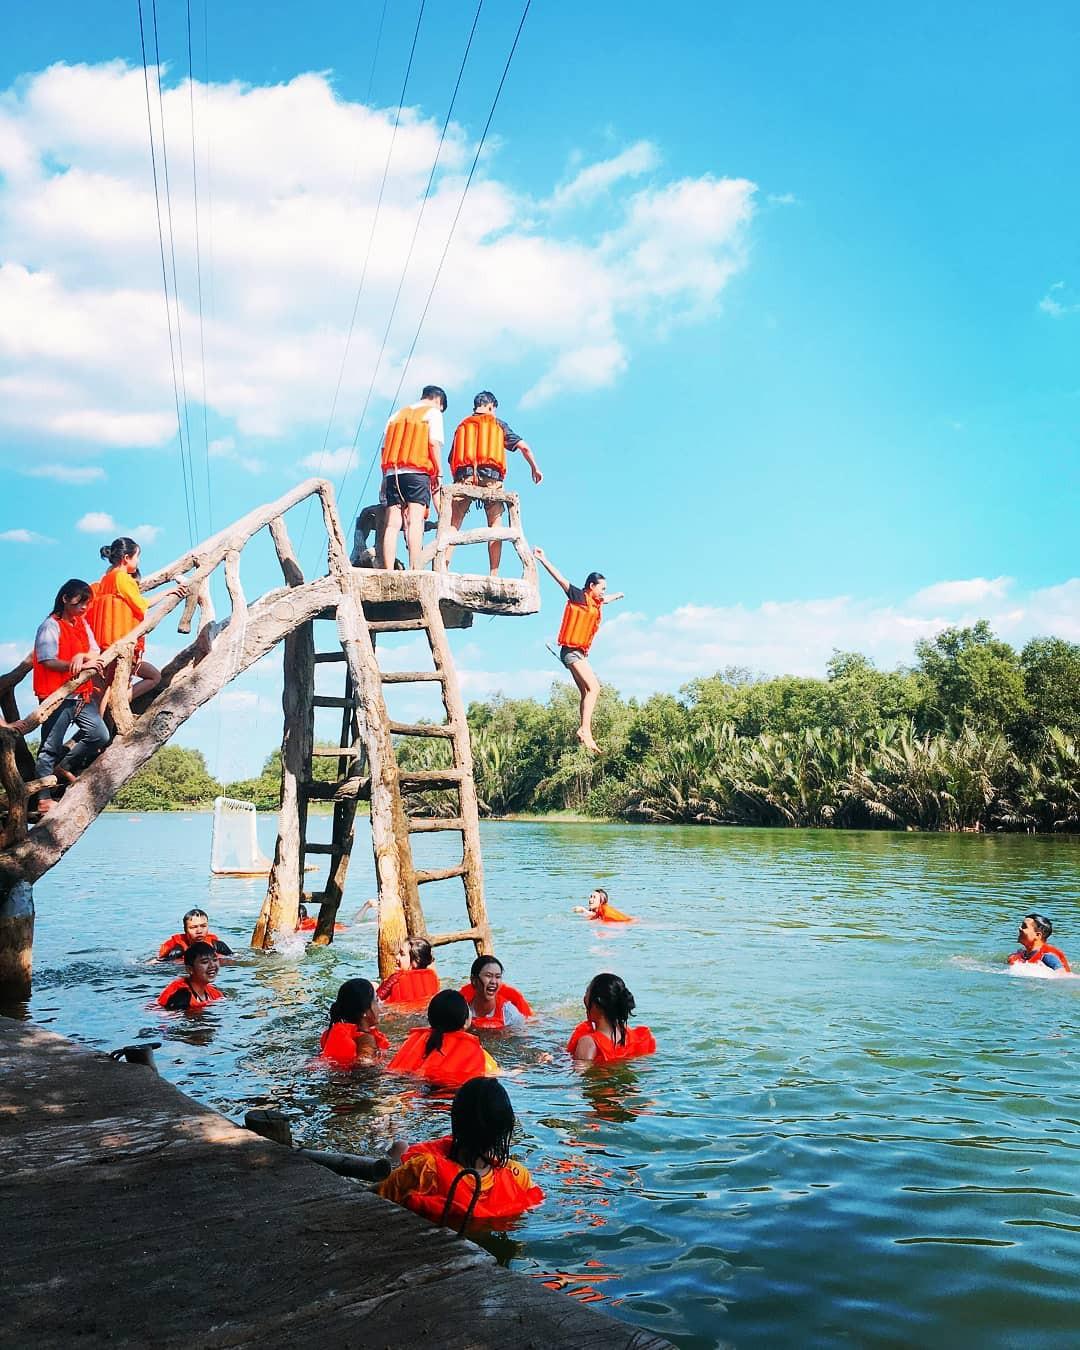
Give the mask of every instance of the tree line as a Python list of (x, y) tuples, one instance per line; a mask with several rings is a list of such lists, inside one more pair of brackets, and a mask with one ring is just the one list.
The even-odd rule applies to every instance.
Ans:
[[(950, 628), (915, 645), (915, 664), (885, 672), (857, 652), (836, 652), (824, 678), (764, 677), (737, 667), (691, 682), (676, 695), (658, 694), (640, 702), (604, 688), (593, 720), (604, 754), (596, 759), (576, 742), (577, 696), (567, 685), (555, 685), (548, 700), (498, 698), (471, 704), (468, 713), (478, 794), (486, 814), (571, 812), (606, 818), (654, 822), (909, 829), (1066, 831), (1080, 829), (1080, 645), (1057, 638), (1036, 638), (1017, 651), (981, 621), (970, 627)], [(178, 805), (200, 805), (218, 791), (197, 752), (164, 748), (117, 796), (116, 806), (152, 810), (151, 797), (168, 797), (165, 757), (182, 755), (189, 766)], [(252, 800), (262, 809), (277, 809), (281, 755), (273, 752), (258, 779), (227, 785), (226, 793)], [(399, 758), (409, 767), (446, 767), (451, 747), (443, 740), (417, 737), (399, 742)], [(451, 798), (433, 793), (410, 799), (410, 810), (454, 812)], [(316, 761), (319, 776), (334, 777), (334, 761)]]

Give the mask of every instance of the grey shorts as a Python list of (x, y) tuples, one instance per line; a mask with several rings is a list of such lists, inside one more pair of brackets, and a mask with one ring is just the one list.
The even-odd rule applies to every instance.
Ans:
[(568, 669), (577, 662), (587, 659), (585, 652), (577, 648), (563, 646), (560, 650), (559, 659)]

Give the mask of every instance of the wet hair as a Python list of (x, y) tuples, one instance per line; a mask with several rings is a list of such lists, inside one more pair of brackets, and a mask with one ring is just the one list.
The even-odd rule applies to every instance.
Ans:
[(1039, 933), (1044, 942), (1052, 934), (1053, 926), (1050, 920), (1044, 916), (1034, 912), (1023, 916), (1027, 919), (1031, 919)]
[(363, 1016), (372, 1008), (375, 998), (375, 989), (371, 982), (362, 978), (356, 978), (345, 981), (340, 987), (336, 998), (329, 1011), (329, 1021), (331, 1025), (338, 1022), (358, 1023)]
[(204, 918), (208, 919), (208, 915), (206, 911), (197, 907), (191, 909), (183, 915), (183, 923), (185, 930), (189, 920), (196, 918)]
[(465, 1027), (469, 1019), (469, 1005), (463, 996), (456, 990), (443, 990), (434, 996), (428, 1005), (427, 1016), (432, 1029), (427, 1038), (424, 1053), (425, 1057), (440, 1049), (445, 1034), (461, 1030)]
[(592, 893), (599, 895), (604, 903), (608, 903), (609, 897), (607, 891), (601, 887), (595, 887)]
[(206, 942), (198, 941), (193, 943), (184, 951), (183, 959), (185, 966), (192, 969), (196, 959), (203, 956), (210, 956), (216, 959), (217, 954), (213, 946)]
[(139, 544), (130, 537), (123, 536), (115, 538), (112, 543), (101, 547), (99, 551), (100, 557), (112, 566), (118, 566), (125, 557), (132, 556), (139, 550)]
[(499, 959), (492, 955), (481, 955), (473, 961), (470, 971), (470, 978), (473, 980), (477, 979), (481, 971), (486, 965), (491, 964), (497, 965), (501, 975), (504, 969), (503, 963)]
[(582, 589), (587, 591), (590, 587), (594, 586), (598, 582), (606, 579), (604, 575), (596, 571), (592, 571), (587, 575)]
[(509, 1160), (511, 1138), (515, 1123), (515, 1115), (507, 1091), (496, 1078), (477, 1077), (467, 1081), (456, 1092), (451, 1109), (451, 1125), (452, 1141), (448, 1155), (462, 1167), (474, 1167), (481, 1159), (494, 1167), (504, 1167)]
[(428, 385), (422, 389), (421, 399), (425, 399), (437, 398), (441, 400), (442, 410), (445, 411), (447, 407), (448, 401), (446, 393), (440, 386)]
[(71, 578), (62, 585), (57, 593), (51, 613), (56, 618), (62, 617), (66, 601), (77, 603), (85, 599), (89, 601), (92, 597), (92, 590), (89, 584), (79, 578)]
[(634, 997), (620, 977), (610, 973), (601, 973), (594, 977), (587, 988), (585, 997), (586, 1007), (596, 1004), (613, 1025), (615, 1031), (614, 1042), (619, 1045), (625, 1042), (627, 1022), (635, 1007)]
[(433, 961), (433, 950), (430, 943), (426, 940), (421, 938), (411, 938), (404, 944), (409, 951), (411, 968), (424, 969), (432, 965)]
[(489, 390), (482, 390), (474, 396), (473, 404), (474, 412), (484, 405), (489, 405), (494, 408), (498, 408), (498, 401), (495, 395)]

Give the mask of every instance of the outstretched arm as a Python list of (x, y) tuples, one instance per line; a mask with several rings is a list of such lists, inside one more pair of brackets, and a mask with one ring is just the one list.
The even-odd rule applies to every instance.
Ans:
[(565, 593), (569, 592), (569, 583), (555, 567), (549, 561), (541, 548), (538, 547), (533, 549), (534, 555), (562, 589)]
[(524, 441), (520, 441), (516, 448), (520, 451), (530, 468), (533, 482), (538, 485), (542, 482), (543, 476), (529, 446)]
[(602, 600), (602, 604), (608, 604), (625, 598), (625, 593), (621, 592), (605, 595)]

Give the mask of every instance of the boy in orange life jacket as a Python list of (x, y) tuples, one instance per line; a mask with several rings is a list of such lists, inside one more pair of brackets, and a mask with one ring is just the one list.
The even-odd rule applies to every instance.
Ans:
[[(528, 445), (503, 421), (494, 415), (499, 403), (494, 394), (485, 390), (475, 395), (473, 414), (461, 422), (456, 430), (449, 461), (455, 483), (466, 483), (478, 487), (500, 486), (505, 480), (507, 468), (506, 452), (519, 451), (529, 464), (534, 484), (541, 484), (543, 477)], [(459, 528), (472, 503), (468, 498), (454, 499), (451, 511), (451, 524), (455, 530)], [(502, 541), (493, 541), (488, 544), (489, 575), (497, 576), (501, 560)], [(493, 528), (500, 524), (503, 513), (503, 503), (484, 502), (488, 527)], [(447, 550), (448, 565), (453, 550)]]
[(569, 583), (549, 561), (541, 548), (533, 548), (535, 556), (566, 594), (567, 600), (557, 640), (560, 646), (559, 658), (568, 669), (580, 692), (580, 724), (576, 734), (578, 740), (594, 754), (601, 751), (592, 735), (591, 720), (600, 689), (600, 683), (587, 658), (592, 643), (600, 626), (602, 606), (623, 598), (624, 593), (606, 594), (606, 579), (598, 572), (589, 572), (583, 587), (579, 588)]
[(404, 528), (410, 569), (417, 570), (422, 547), (424, 522), (434, 492), (438, 490), (440, 477), (439, 452), (444, 441), (443, 413), (447, 405), (447, 396), (441, 387), (430, 385), (423, 388), (420, 402), (398, 410), (388, 421), (381, 448), (381, 465), (384, 478), (383, 491), (386, 508), (381, 553), (383, 568), (394, 570), (398, 532)]
[(219, 971), (218, 957), (213, 948), (206, 942), (191, 943), (183, 955), (187, 974), (173, 981), (157, 998), (158, 1005), (169, 1011), (194, 1011), (211, 1002), (221, 999), (223, 995), (212, 983)]
[(184, 914), (182, 922), (183, 932), (173, 934), (162, 943), (158, 952), (158, 960), (182, 959), (185, 952), (193, 942), (202, 942), (211, 946), (218, 955), (230, 957), (234, 955), (232, 949), (214, 934), (209, 931), (208, 915), (202, 909), (194, 908)]
[[(50, 613), (37, 630), (33, 652), (33, 690), (41, 702), (75, 676), (86, 674), (88, 679), (64, 699), (42, 724), (40, 746), (34, 770), (39, 778), (54, 774), (68, 783), (109, 744), (110, 734), (93, 699), (93, 675), (101, 675), (100, 649), (84, 617), (93, 596), (87, 582), (72, 577), (59, 590)], [(72, 722), (81, 734), (73, 748), (65, 754), (65, 740)], [(54, 806), (49, 790), (40, 793), (39, 808), (43, 815)]]
[(1049, 918), (1033, 912), (1024, 917), (1018, 930), (1018, 940), (1022, 947), (1008, 957), (1008, 965), (1029, 964), (1041, 964), (1056, 972), (1071, 973), (1071, 967), (1063, 951), (1047, 942), (1053, 931), (1053, 926)]
[(455, 1094), (451, 1110), (451, 1136), (418, 1144), (402, 1151), (399, 1144), (395, 1148), (399, 1164), (379, 1188), (379, 1194), (437, 1223), (450, 1220), (461, 1221), (469, 1215), (480, 1222), (495, 1223), (518, 1215), (544, 1201), (543, 1191), (533, 1183), (529, 1170), (508, 1155), (516, 1119), (507, 1092), (495, 1078), (475, 1077), (464, 1083)]

